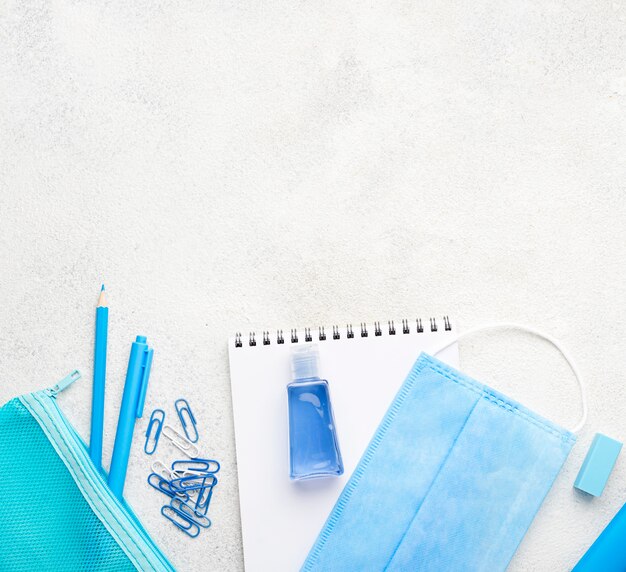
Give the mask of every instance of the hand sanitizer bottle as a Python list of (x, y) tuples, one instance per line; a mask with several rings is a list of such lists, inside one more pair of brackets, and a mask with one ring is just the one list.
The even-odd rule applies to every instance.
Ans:
[(344, 470), (337, 437), (333, 413), (330, 399), (328, 382), (319, 378), (318, 371), (319, 354), (316, 346), (310, 345), (296, 349), (292, 354), (292, 369), (294, 381), (288, 384), (290, 474), (291, 479), (296, 480), (318, 478), (342, 475)]

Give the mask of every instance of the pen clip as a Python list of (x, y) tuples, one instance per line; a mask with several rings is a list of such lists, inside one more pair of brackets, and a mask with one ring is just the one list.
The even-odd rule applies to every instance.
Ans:
[(153, 356), (153, 349), (145, 347), (143, 358), (144, 362), (142, 366), (143, 369), (141, 385), (139, 397), (137, 405), (136, 418), (142, 418), (145, 401)]

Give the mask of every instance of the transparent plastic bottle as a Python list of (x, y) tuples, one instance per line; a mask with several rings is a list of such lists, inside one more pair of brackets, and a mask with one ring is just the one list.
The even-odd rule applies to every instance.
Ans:
[(343, 464), (339, 447), (331, 402), (328, 382), (319, 378), (318, 371), (319, 356), (316, 346), (309, 345), (293, 350), (292, 359), (293, 381), (287, 385), (289, 412), (289, 431), (290, 477), (294, 480), (339, 476), (343, 474)]

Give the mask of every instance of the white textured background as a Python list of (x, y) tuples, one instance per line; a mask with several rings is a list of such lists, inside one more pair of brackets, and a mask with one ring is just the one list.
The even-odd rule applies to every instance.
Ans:
[[(450, 2), (161, 2), (0, 0), (0, 401), (50, 384), (76, 366), (86, 377), (58, 400), (84, 437), (88, 436), (94, 305), (101, 280), (108, 286), (111, 310), (105, 458), (110, 456), (129, 344), (137, 333), (146, 334), (156, 351), (147, 409), (164, 405), (171, 416), (174, 398), (187, 396), (201, 421), (203, 451), (220, 459), (224, 468), (212, 507), (213, 527), (193, 541), (178, 533), (159, 515), (160, 497), (145, 485), (149, 460), (135, 448), (126, 495), (151, 533), (179, 569), (241, 570), (242, 562), (226, 339), (234, 330), (448, 314), (467, 327), (494, 320), (518, 320), (543, 328), (560, 338), (577, 358), (589, 385), (591, 419), (510, 568), (513, 572), (570, 568), (626, 499), (626, 458), (621, 458), (603, 497), (592, 501), (573, 492), (572, 483), (595, 431), (626, 440), (626, 4), (617, 0)], [(575, 385), (557, 354), (529, 336), (506, 334), (484, 336), (462, 343), (463, 369), (571, 427), (579, 411)]]

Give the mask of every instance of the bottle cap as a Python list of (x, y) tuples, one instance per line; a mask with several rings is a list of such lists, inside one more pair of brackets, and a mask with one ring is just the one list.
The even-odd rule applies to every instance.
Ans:
[(294, 380), (303, 379), (319, 378), (318, 372), (319, 368), (319, 355), (317, 345), (310, 345), (297, 348), (292, 351), (291, 359), (292, 375)]

